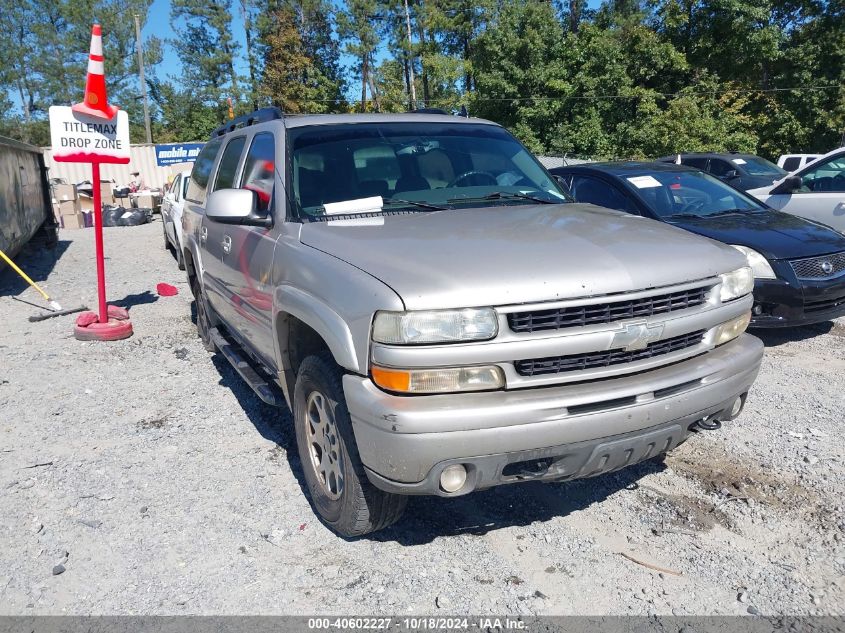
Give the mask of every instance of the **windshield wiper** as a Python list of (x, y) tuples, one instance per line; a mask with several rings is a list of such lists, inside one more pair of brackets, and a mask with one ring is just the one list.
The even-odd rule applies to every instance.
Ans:
[(729, 215), (742, 215), (746, 213), (751, 210), (734, 209), (729, 210), (723, 210), (708, 214), (706, 217), (713, 217)]
[(416, 201), (393, 198), (383, 198), (383, 205), (394, 204), (402, 204), (430, 210), (439, 211), (446, 210), (447, 208), (442, 206)]
[(664, 217), (664, 219), (700, 219), (707, 216), (691, 213), (675, 213), (677, 214), (672, 214)]
[(447, 200), (447, 202), (457, 202), (477, 200), (495, 200), (518, 199), (528, 200), (544, 204), (560, 204), (568, 202), (562, 198), (559, 202), (540, 198), (519, 192), (504, 192), (498, 191), (482, 196), (454, 198)]

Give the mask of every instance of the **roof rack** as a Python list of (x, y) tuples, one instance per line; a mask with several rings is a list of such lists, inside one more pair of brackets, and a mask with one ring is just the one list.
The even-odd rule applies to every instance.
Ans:
[(211, 138), (222, 136), (239, 128), (245, 127), (259, 123), (274, 120), (282, 119), (284, 115), (283, 111), (279, 108), (274, 106), (262, 108), (251, 113), (237, 117), (231, 120), (217, 128), (211, 133)]
[(446, 115), (450, 115), (450, 113), (442, 109), (438, 108), (419, 108), (421, 109), (411, 110), (407, 113), (418, 114), (423, 114)]

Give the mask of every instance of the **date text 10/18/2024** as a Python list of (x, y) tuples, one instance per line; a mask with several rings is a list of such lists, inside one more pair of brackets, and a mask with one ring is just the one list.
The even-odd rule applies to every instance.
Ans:
[(327, 618), (309, 618), (307, 627), (312, 630), (367, 630), (454, 631), (476, 630), (483, 631), (522, 631), (527, 629), (527, 622), (516, 618), (498, 617), (463, 618), (459, 617), (404, 617), (400, 618), (380, 617), (349, 617)]

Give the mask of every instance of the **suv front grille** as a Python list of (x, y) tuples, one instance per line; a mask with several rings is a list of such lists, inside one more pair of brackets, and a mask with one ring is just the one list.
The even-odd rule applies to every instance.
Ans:
[(620, 349), (586, 353), (582, 354), (516, 361), (514, 365), (517, 373), (523, 376), (534, 376), (548, 374), (556, 374), (573, 371), (623, 364), (663, 355), (695, 346), (702, 342), (706, 329), (654, 342), (642, 350), (628, 351)]
[(644, 317), (672, 312), (702, 305), (706, 300), (709, 287), (701, 287), (642, 298), (554, 309), (508, 313), (508, 322), (511, 330), (518, 333), (527, 333), (546, 330), (554, 330), (598, 324), (605, 324), (634, 317)]
[(845, 272), (845, 252), (839, 252), (834, 254), (804, 259), (790, 260), (790, 264), (799, 279), (822, 279), (834, 277)]

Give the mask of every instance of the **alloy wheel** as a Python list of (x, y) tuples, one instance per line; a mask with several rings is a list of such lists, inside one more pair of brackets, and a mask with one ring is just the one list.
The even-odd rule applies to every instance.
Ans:
[(345, 476), (338, 430), (332, 409), (327, 398), (318, 391), (314, 391), (309, 394), (306, 404), (306, 436), (311, 463), (318, 480), (322, 486), (324, 493), (331, 499), (335, 500), (341, 497), (343, 490)]

